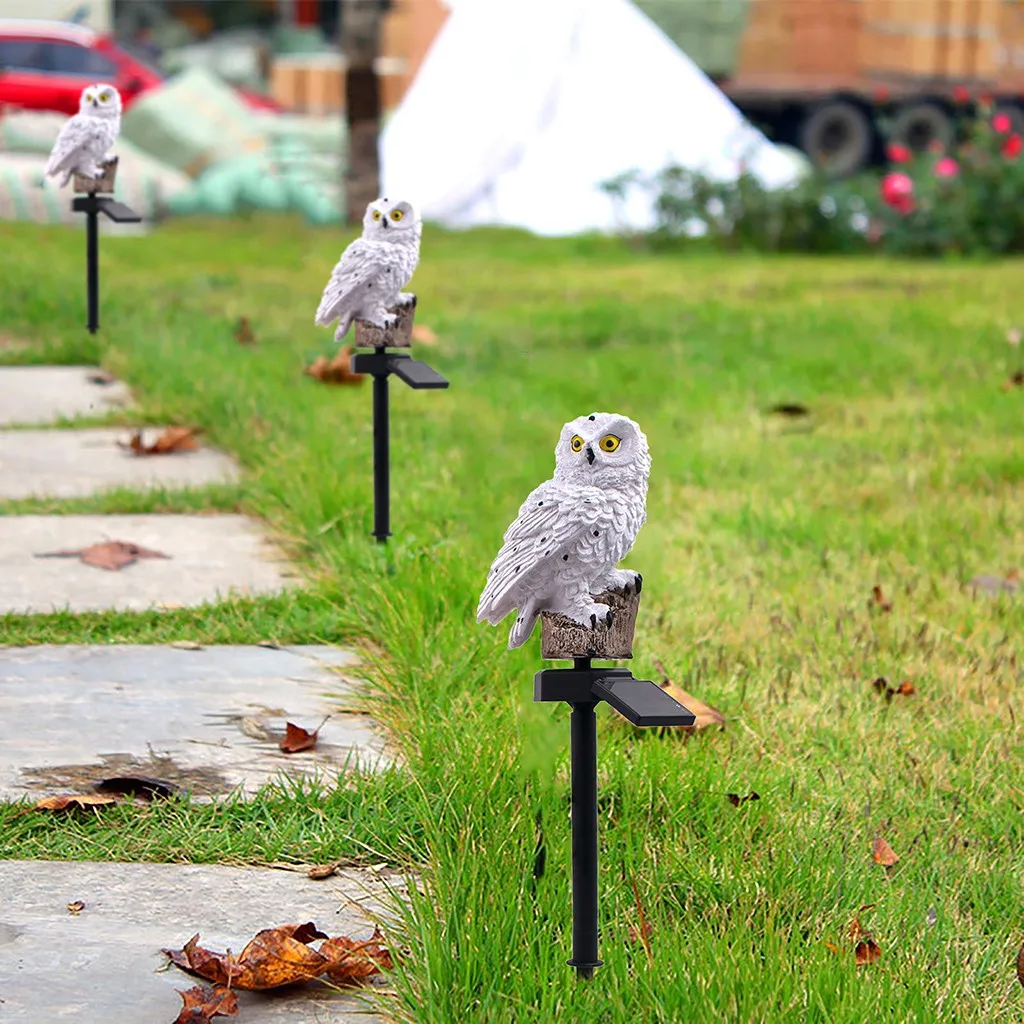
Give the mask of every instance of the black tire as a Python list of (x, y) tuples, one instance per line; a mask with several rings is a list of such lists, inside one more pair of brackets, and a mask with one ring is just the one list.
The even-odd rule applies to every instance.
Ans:
[(840, 177), (851, 175), (865, 167), (870, 161), (874, 144), (874, 130), (868, 115), (861, 107), (849, 101), (836, 99), (823, 102), (808, 112), (801, 125), (798, 136), (798, 145), (818, 169), (833, 176)]
[(948, 111), (937, 103), (924, 101), (906, 104), (897, 110), (891, 124), (890, 141), (905, 146), (915, 153), (925, 152), (934, 142), (938, 142), (944, 150), (949, 148), (955, 138), (955, 128), (953, 120)]

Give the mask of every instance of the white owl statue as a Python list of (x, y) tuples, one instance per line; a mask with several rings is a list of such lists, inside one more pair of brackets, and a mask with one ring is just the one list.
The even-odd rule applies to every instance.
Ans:
[(401, 291), (409, 282), (418, 264), (422, 227), (420, 216), (410, 203), (382, 198), (369, 204), (364, 218), (362, 235), (347, 247), (333, 270), (322, 297), (315, 319), (317, 326), (328, 326), (337, 319), (335, 341), (341, 341), (348, 332), (354, 319), (364, 320), (383, 329), (394, 325), (397, 316), (386, 311), (390, 308), (412, 304), (414, 296)]
[(65, 187), (74, 173), (97, 179), (103, 176), (102, 164), (120, 132), (122, 104), (118, 90), (110, 85), (102, 83), (86, 87), (81, 94), (79, 113), (71, 117), (62, 128), (56, 140), (44, 172), (46, 176), (53, 177), (63, 174), (59, 187)]
[(602, 623), (612, 624), (612, 612), (607, 605), (594, 602), (593, 595), (606, 591), (621, 591), (633, 584), (639, 594), (643, 577), (615, 566), (630, 550), (646, 518), (646, 499), (651, 461), (646, 437), (634, 420), (619, 414), (596, 413), (573, 420), (563, 427), (555, 452), (555, 476), (532, 491), (504, 536), (504, 543), (493, 564), (478, 606), (477, 621), (498, 624), (514, 609), (517, 616), (509, 634), (509, 649), (520, 647), (530, 636), (541, 611), (558, 612), (584, 627), (595, 628)]

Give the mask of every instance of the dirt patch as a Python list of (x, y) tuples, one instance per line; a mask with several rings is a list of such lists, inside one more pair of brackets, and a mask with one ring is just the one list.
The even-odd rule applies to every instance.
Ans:
[(21, 773), (27, 788), (49, 792), (89, 792), (105, 779), (116, 776), (141, 776), (158, 779), (194, 797), (210, 797), (227, 794), (234, 788), (218, 771), (208, 768), (188, 768), (178, 765), (172, 758), (153, 754), (146, 758), (138, 758), (125, 754), (100, 754), (98, 763), (32, 768), (22, 768)]
[(30, 346), (30, 342), (0, 330), (0, 352), (14, 352), (27, 350)]

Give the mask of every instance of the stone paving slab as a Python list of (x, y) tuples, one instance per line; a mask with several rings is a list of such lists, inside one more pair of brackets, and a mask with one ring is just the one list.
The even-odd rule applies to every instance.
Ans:
[[(174, 967), (161, 971), (167, 961), (160, 948), (180, 948), (197, 931), (205, 948), (240, 952), (248, 940), (264, 928), (312, 920), (324, 933), (364, 939), (374, 932), (365, 912), (381, 913), (386, 882), (369, 870), (349, 870), (319, 883), (293, 872), (229, 866), (72, 862), (0, 861), (0, 1020), (37, 1023), (59, 1021), (97, 1024), (171, 1024), (183, 1005), (175, 989), (186, 990), (200, 981)], [(383, 1018), (368, 1013), (355, 995), (314, 982), (274, 992), (239, 992), (239, 1015), (222, 1019), (257, 1024), (383, 1024)], [(75, 917), (68, 912), (67, 905), (80, 900), (86, 907)]]
[[(0, 431), (0, 500), (35, 497), (66, 498), (86, 496), (118, 486), (135, 490), (158, 487), (178, 489), (233, 481), (238, 478), (238, 469), (228, 456), (212, 449), (201, 448), (195, 451), (158, 456), (138, 456), (118, 446), (129, 441), (132, 432), (121, 427), (73, 430), (20, 430)], [(147, 428), (146, 436), (156, 438), (163, 428)]]
[(99, 368), (83, 366), (0, 366), (0, 425), (41, 425), (81, 416), (100, 416), (128, 405), (132, 397), (122, 382), (103, 383), (105, 376)]
[[(331, 786), (349, 762), (372, 768), (387, 762), (383, 736), (369, 717), (358, 712), (352, 683), (334, 670), (354, 663), (353, 654), (332, 646), (303, 646), (275, 649), (252, 646), (214, 646), (198, 650), (136, 645), (72, 646), (45, 645), (0, 649), (0, 800), (89, 791), (102, 779), (133, 774), (159, 779), (185, 789), (197, 800), (230, 793), (237, 786), (248, 795), (285, 772), (290, 776), (318, 777)], [(311, 731), (330, 713), (313, 750), (286, 756), (277, 747), (288, 720)]]
[[(259, 523), (240, 515), (55, 515), (0, 516), (0, 613), (43, 613), (66, 609), (76, 611), (163, 609), (199, 605), (233, 593), (247, 595), (278, 592), (294, 580), (293, 572), (267, 539)], [(169, 559), (143, 559), (117, 572), (87, 566), (75, 558), (38, 558), (34, 555), (69, 549), (75, 550), (108, 540), (126, 541), (167, 554)]]

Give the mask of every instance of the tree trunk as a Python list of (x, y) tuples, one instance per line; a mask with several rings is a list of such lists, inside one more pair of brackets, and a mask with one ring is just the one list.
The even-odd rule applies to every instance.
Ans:
[(345, 175), (347, 217), (350, 224), (360, 224), (369, 203), (380, 197), (380, 184), (378, 142), (381, 110), (380, 86), (373, 64), (379, 53), (382, 20), (385, 4), (378, 0), (341, 0), (341, 46), (346, 65), (345, 103), (348, 136), (347, 169)]

